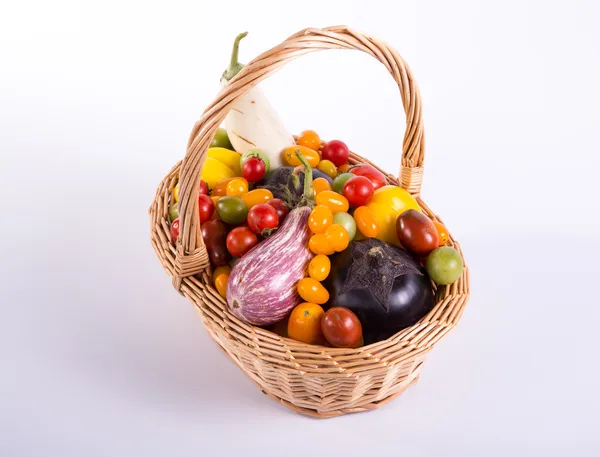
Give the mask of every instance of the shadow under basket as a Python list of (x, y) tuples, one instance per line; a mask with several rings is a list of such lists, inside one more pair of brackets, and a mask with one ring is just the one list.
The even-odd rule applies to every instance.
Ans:
[[(461, 277), (453, 285), (437, 287), (435, 307), (416, 324), (385, 340), (355, 349), (341, 349), (305, 344), (242, 322), (230, 312), (225, 301), (211, 285), (209, 260), (200, 232), (197, 201), (200, 173), (215, 131), (237, 100), (255, 85), (292, 59), (311, 52), (328, 49), (353, 49), (368, 53), (384, 64), (398, 85), (407, 119), (407, 126), (403, 144), (400, 179), (385, 173), (389, 183), (405, 188), (416, 198), (424, 213), (434, 220), (441, 221), (420, 198), (424, 153), (424, 140), (420, 93), (409, 68), (396, 51), (380, 41), (344, 26), (322, 29), (305, 29), (254, 59), (224, 87), (193, 128), (184, 160), (176, 165), (160, 184), (150, 210), (152, 244), (164, 268), (172, 279), (174, 287), (196, 306), (206, 329), (216, 343), (265, 394), (298, 413), (320, 418), (325, 418), (375, 409), (393, 399), (417, 381), (426, 355), (440, 339), (456, 326), (462, 315), (469, 296), (469, 273), (466, 265)], [(178, 182), (180, 186), (180, 235), (175, 246), (170, 242), (168, 218), (170, 200), (173, 189)], [(349, 163), (371, 163), (359, 155), (351, 153)], [(458, 244), (451, 235), (448, 244), (461, 252)]]

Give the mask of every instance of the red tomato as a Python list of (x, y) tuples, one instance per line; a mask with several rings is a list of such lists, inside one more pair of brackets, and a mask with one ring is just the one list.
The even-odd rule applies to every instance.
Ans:
[(321, 153), (323, 160), (328, 160), (334, 163), (337, 168), (342, 165), (348, 160), (349, 154), (349, 150), (346, 144), (339, 140), (333, 140), (326, 143), (323, 147)]
[(245, 254), (257, 244), (258, 244), (258, 238), (256, 234), (251, 231), (248, 227), (236, 227), (227, 236), (226, 243), (227, 249), (232, 256), (240, 258)]
[(396, 228), (396, 232), (399, 240), (402, 246), (420, 256), (424, 256), (428, 254), (439, 246), (439, 237), (437, 229), (433, 222), (424, 214), (414, 209), (410, 209), (400, 214), (397, 219)]
[(363, 176), (356, 176), (349, 179), (344, 185), (343, 190), (343, 194), (351, 205), (357, 207), (366, 205), (371, 199), (375, 190), (371, 181)]
[(358, 347), (362, 339), (362, 326), (356, 314), (347, 308), (339, 307), (333, 307), (327, 311), (321, 320), (321, 330), (327, 341), (332, 345), (336, 347), (351, 348)]
[(266, 203), (263, 203), (252, 207), (249, 212), (247, 218), (248, 227), (256, 234), (262, 234), (264, 229), (273, 229), (278, 227), (279, 223), (279, 219), (277, 211), (274, 207)]
[(209, 193), (208, 186), (206, 182), (201, 180), (200, 182), (199, 193), (204, 195), (208, 195)]
[(213, 201), (209, 196), (204, 194), (200, 194), (198, 199), (199, 205), (199, 210), (200, 222), (203, 223), (211, 219), (215, 209), (215, 205)]
[(245, 179), (249, 182), (255, 182), (259, 181), (264, 177), (266, 168), (265, 163), (257, 157), (253, 157), (244, 162), (242, 169), (242, 174)]
[(180, 227), (180, 222), (179, 218), (177, 218), (171, 223), (170, 232), (171, 240), (174, 245), (177, 239), (178, 239)]
[(287, 215), (289, 213), (289, 209), (286, 203), (280, 199), (273, 199), (266, 203), (274, 207), (277, 212), (279, 218), (279, 222), (281, 223)]
[(373, 185), (375, 190), (385, 185), (387, 185), (387, 181), (385, 177), (381, 172), (371, 165), (367, 164), (362, 164), (350, 168), (349, 172), (353, 173), (356, 176), (363, 176), (370, 180)]

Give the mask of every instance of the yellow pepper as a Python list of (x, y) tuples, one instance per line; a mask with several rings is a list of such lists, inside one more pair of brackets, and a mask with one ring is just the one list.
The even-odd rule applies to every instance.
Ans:
[(229, 167), (235, 174), (235, 176), (242, 176), (240, 162), (241, 156), (238, 152), (221, 147), (212, 147), (208, 149), (208, 157), (213, 158), (219, 161)]
[(376, 190), (370, 202), (366, 205), (374, 216), (379, 227), (379, 232), (376, 238), (396, 246), (401, 246), (396, 234), (396, 222), (399, 215), (403, 212), (409, 209), (421, 210), (416, 201), (406, 190), (397, 186), (387, 185)]
[(235, 172), (230, 168), (226, 165), (220, 161), (212, 157), (208, 157), (205, 161), (202, 171), (201, 175), (201, 179), (206, 182), (209, 188), (211, 189), (216, 186), (217, 183), (227, 178), (231, 178), (235, 177)]

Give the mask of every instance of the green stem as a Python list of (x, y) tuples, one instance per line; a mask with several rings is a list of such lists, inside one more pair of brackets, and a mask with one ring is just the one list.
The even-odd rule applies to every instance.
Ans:
[(248, 32), (238, 34), (234, 41), (229, 67), (226, 69), (222, 75), (222, 79), (229, 81), (236, 75), (240, 72), (243, 67), (243, 64), (239, 63), (238, 57), (239, 55), (239, 46), (240, 42), (243, 38), (247, 36)]
[(306, 158), (301, 154), (299, 150), (296, 150), (295, 153), (305, 169), (303, 198), (299, 206), (303, 206), (301, 205), (312, 207), (315, 205), (314, 195), (313, 180), (313, 175), (312, 168)]

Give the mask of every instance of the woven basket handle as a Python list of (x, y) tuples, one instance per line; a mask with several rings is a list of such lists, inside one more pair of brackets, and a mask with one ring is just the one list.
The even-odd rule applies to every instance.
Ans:
[(420, 193), (424, 154), (424, 138), (420, 92), (408, 67), (398, 53), (383, 42), (343, 26), (321, 29), (310, 28), (299, 32), (251, 61), (221, 91), (216, 98), (207, 108), (192, 130), (180, 175), (180, 236), (176, 246), (175, 285), (179, 290), (181, 278), (201, 272), (209, 265), (208, 255), (201, 236), (197, 202), (200, 176), (209, 146), (216, 131), (236, 102), (253, 87), (293, 59), (312, 52), (330, 49), (344, 49), (357, 50), (370, 54), (385, 66), (398, 85), (406, 115), (407, 124), (402, 149), (400, 185), (415, 195)]

